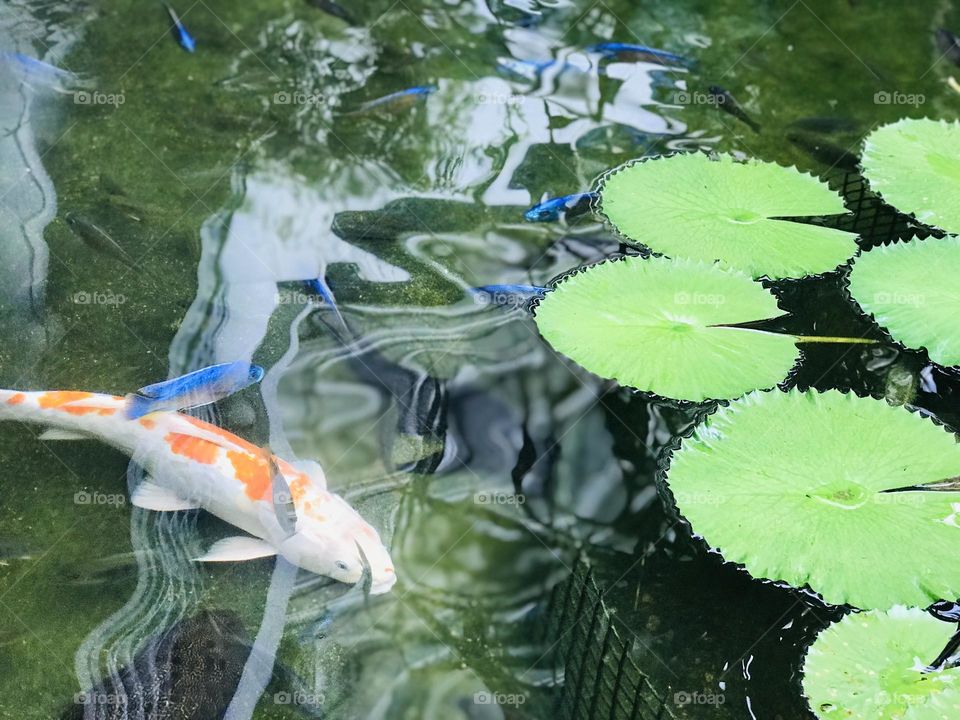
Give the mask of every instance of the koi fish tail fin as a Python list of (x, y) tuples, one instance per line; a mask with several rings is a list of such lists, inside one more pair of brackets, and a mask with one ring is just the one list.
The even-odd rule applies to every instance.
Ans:
[(154, 410), (156, 401), (138, 394), (130, 393), (125, 396), (124, 413), (128, 419), (137, 419), (153, 411)]

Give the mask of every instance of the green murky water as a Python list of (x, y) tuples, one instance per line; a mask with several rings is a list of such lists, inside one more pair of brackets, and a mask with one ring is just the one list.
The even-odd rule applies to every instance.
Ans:
[[(560, 273), (618, 250), (618, 240), (589, 216), (559, 223), (525, 224), (522, 215), (539, 198), (585, 190), (605, 170), (629, 158), (695, 148), (733, 151), (797, 166), (842, 185), (845, 159), (869, 128), (905, 115), (955, 118), (960, 97), (944, 81), (954, 69), (938, 58), (931, 36), (937, 26), (960, 27), (960, 16), (948, 2), (669, 3), (359, 2), (354, 27), (303, 2), (203, 0), (177, 8), (199, 44), (192, 56), (175, 45), (163, 9), (152, 3), (112, 0), (98, 3), (10, 2), (0, 13), (1, 47), (43, 58), (88, 80), (84, 97), (4, 80), (2, 119), (0, 386), (121, 392), (214, 362), (250, 358), (269, 369), (263, 384), (221, 403), (213, 419), (244, 437), (322, 464), (332, 483), (387, 537), (401, 580), (390, 595), (365, 600), (360, 591), (301, 575), (290, 597), (276, 671), (253, 717), (410, 718), (547, 718), (566, 700), (555, 637), (545, 632), (547, 605), (581, 553), (592, 558), (609, 604), (630, 627), (635, 654), (676, 717), (792, 718), (805, 716), (797, 676), (804, 646), (835, 614), (786, 590), (760, 584), (704, 552), (661, 504), (654, 482), (659, 452), (694, 421), (694, 411), (613, 390), (555, 357), (522, 309), (480, 306), (463, 289), (493, 283), (545, 284)], [(230, 530), (207, 514), (159, 517), (125, 505), (128, 459), (95, 443), (40, 443), (36, 429), (9, 422), (0, 437), (0, 718), (48, 718), (76, 708), (73, 696), (107, 673), (130, 663), (148, 638), (205, 608), (233, 611), (253, 636), (264, 615), (274, 562), (198, 567), (188, 559)], [(923, 355), (883, 345), (812, 348), (792, 382), (817, 388), (842, 387), (914, 402), (956, 426), (957, 379), (926, 367)], [(834, 281), (785, 283), (776, 288), (793, 329), (825, 336), (869, 333)], [(601, 75), (583, 48), (605, 39), (650, 44), (694, 59), (691, 69), (614, 62)], [(352, 347), (339, 343), (304, 282), (325, 273), (359, 340)], [(132, 262), (80, 240), (63, 219), (68, 212), (97, 224), (115, 239)], [(429, 83), (437, 92), (409, 106), (351, 115), (364, 101)], [(525, 79), (498, 71), (498, 59), (569, 61), (571, 68)], [(761, 129), (755, 132), (707, 100), (713, 84), (727, 88)], [(792, 122), (823, 117), (844, 119), (838, 127)], [(704, 707), (683, 698), (722, 697)]]

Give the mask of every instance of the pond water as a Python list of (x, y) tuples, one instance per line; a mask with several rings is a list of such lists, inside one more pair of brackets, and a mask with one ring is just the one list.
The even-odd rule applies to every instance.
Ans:
[[(154, 513), (129, 507), (127, 457), (96, 442), (40, 442), (36, 427), (5, 422), (0, 440), (0, 718), (84, 717), (75, 695), (143, 658), (143, 649), (174, 627), (187, 642), (177, 717), (219, 717), (247, 656), (221, 636), (280, 645), (260, 701), (230, 708), (233, 717), (445, 718), (590, 717), (587, 707), (571, 710), (565, 665), (587, 661), (557, 651), (576, 628), (591, 643), (585, 608), (557, 614), (576, 568), (586, 561), (666, 717), (807, 718), (797, 678), (805, 646), (838, 612), (795, 592), (756, 581), (704, 550), (662, 500), (655, 483), (660, 455), (705, 409), (647, 398), (594, 378), (552, 352), (521, 303), (491, 304), (468, 294), (469, 287), (508, 283), (544, 286), (569, 269), (629, 250), (589, 212), (554, 222), (526, 223), (523, 213), (542, 198), (589, 190), (602, 172), (629, 159), (687, 149), (720, 150), (796, 166), (863, 200), (849, 161), (869, 129), (902, 116), (955, 118), (960, 98), (944, 81), (954, 71), (932, 42), (936, 27), (960, 27), (960, 15), (948, 1), (900, 4), (805, 0), (793, 4), (695, 0), (668, 3), (378, 0), (347, 5), (350, 22), (300, 0), (198, 0), (176, 8), (198, 44), (194, 54), (179, 48), (161, 5), (122, 0), (83, 3), (15, 0), (0, 8), (0, 50), (41, 58), (80, 77), (79, 90), (62, 77), (23, 77), (7, 62), (0, 106), (0, 387), (123, 392), (214, 363), (250, 359), (268, 370), (262, 383), (197, 413), (282, 456), (318, 460), (331, 483), (385, 538), (401, 579), (390, 594), (376, 596), (265, 560), (202, 566), (190, 560), (231, 529), (205, 512)], [(788, 386), (847, 389), (925, 408), (956, 428), (959, 381), (916, 352), (895, 347), (857, 313), (835, 276), (775, 285), (790, 332), (878, 338), (878, 345), (822, 345), (808, 350)], [(690, 61), (670, 67), (642, 58), (604, 63), (586, 47), (610, 40), (661, 47)], [(866, 201), (863, 246), (907, 230), (888, 210)], [(707, 88), (717, 84), (732, 94), (748, 121), (719, 110)], [(308, 283), (325, 275), (350, 333)], [(423, 85), (434, 92), (364, 110), (364, 102)], [(655, 717), (630, 708), (608, 717)], [(539, 74), (530, 61), (557, 60)]]

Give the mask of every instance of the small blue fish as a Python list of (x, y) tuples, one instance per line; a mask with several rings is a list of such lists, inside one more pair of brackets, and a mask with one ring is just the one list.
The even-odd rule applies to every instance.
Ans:
[(260, 381), (264, 374), (263, 368), (257, 365), (240, 361), (209, 366), (173, 379), (149, 385), (141, 388), (135, 393), (126, 395), (126, 418), (135, 419), (152, 412), (164, 410), (180, 410), (209, 404), (228, 396)]
[(170, 5), (164, 4), (166, 9), (173, 24), (172, 30), (174, 37), (182, 48), (191, 53), (195, 52), (196, 44), (195, 40), (183, 24), (176, 13)]
[(364, 103), (355, 110), (346, 114), (350, 115), (363, 113), (378, 108), (390, 106), (397, 110), (406, 108), (412, 105), (418, 100), (431, 94), (437, 90), (437, 87), (433, 85), (427, 85), (423, 86), (418, 86), (403, 90)]
[(524, 218), (529, 222), (550, 222), (559, 220), (561, 214), (580, 208), (586, 204), (587, 208), (599, 195), (594, 192), (582, 192), (559, 197), (544, 201), (528, 209), (524, 214)]
[(688, 65), (692, 62), (688, 58), (663, 50), (636, 44), (612, 42), (604, 42), (587, 47), (587, 51), (599, 53), (611, 59), (643, 61), (652, 62), (660, 64), (673, 64)]
[(346, 327), (345, 321), (338, 307), (332, 290), (327, 282), (325, 277), (318, 278), (305, 281), (306, 286), (318, 295), (323, 301), (334, 313), (342, 326)]
[(71, 72), (67, 71), (33, 57), (18, 52), (2, 51), (0, 55), (0, 62), (15, 72), (25, 83), (33, 83), (54, 89), (65, 91), (79, 83), (79, 77)]
[[(561, 63), (556, 60), (534, 60), (510, 58), (497, 58), (497, 69), (502, 73), (512, 77), (530, 81), (538, 79), (544, 72), (553, 67), (558, 67), (557, 75), (570, 71), (582, 73), (588, 70), (588, 66), (582, 67), (570, 62)], [(598, 69), (599, 74), (604, 74), (603, 69)]]

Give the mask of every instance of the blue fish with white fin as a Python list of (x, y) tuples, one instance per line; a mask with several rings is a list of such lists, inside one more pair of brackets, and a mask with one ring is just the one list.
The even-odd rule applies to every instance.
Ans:
[(174, 37), (182, 48), (188, 52), (193, 53), (196, 48), (196, 41), (186, 28), (177, 14), (169, 4), (164, 5), (167, 11), (171, 21), (173, 23), (172, 30)]
[(529, 222), (552, 222), (560, 219), (561, 214), (566, 214), (572, 211), (585, 211), (589, 209), (593, 202), (599, 195), (595, 192), (580, 192), (546, 200), (528, 209), (524, 214), (524, 218)]
[(0, 64), (10, 69), (14, 75), (20, 78), (24, 83), (52, 89), (59, 92), (69, 92), (72, 88), (86, 86), (77, 75), (67, 70), (62, 69), (41, 60), (19, 52), (3, 51), (0, 55)]
[(402, 90), (361, 104), (357, 109), (345, 114), (350, 115), (368, 112), (372, 110), (389, 108), (395, 111), (408, 108), (421, 99), (431, 94), (437, 90), (436, 85), (424, 85)]
[(263, 367), (242, 361), (209, 366), (173, 379), (146, 386), (126, 396), (125, 415), (132, 420), (157, 411), (173, 411), (201, 406), (215, 402), (260, 381), (264, 374)]
[(664, 50), (637, 44), (613, 42), (603, 42), (588, 47), (587, 51), (598, 53), (612, 60), (629, 61), (642, 61), (665, 65), (676, 65), (687, 66), (692, 64), (691, 60), (683, 56)]

